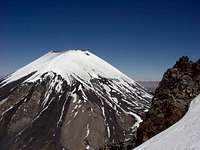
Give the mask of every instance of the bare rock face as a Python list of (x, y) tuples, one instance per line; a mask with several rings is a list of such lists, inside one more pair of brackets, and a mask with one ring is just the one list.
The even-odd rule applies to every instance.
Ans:
[(163, 78), (155, 92), (155, 96), (153, 97), (152, 104), (150, 111), (146, 114), (146, 118), (137, 131), (137, 146), (157, 134), (169, 127), (182, 118), (187, 111), (190, 103), (193, 98), (197, 96), (200, 92), (200, 60), (196, 62), (190, 61), (188, 57), (181, 57), (172, 68), (167, 70), (163, 77)]
[[(4, 80), (0, 81), (0, 141), (1, 149), (6, 150), (63, 150), (68, 149), (73, 150), (100, 149), (107, 145), (114, 145), (122, 142), (134, 144), (136, 131), (145, 113), (150, 108), (151, 97), (145, 89), (135, 82), (131, 80), (126, 80), (117, 76), (113, 78), (101, 76), (100, 71), (98, 71), (99, 63), (103, 71), (108, 68), (112, 71), (121, 76), (121, 73), (92, 54), (78, 51), (64, 53), (52, 52), (42, 57), (42, 58), (19, 70)], [(89, 68), (96, 62), (96, 68)], [(93, 62), (88, 61), (88, 59), (94, 60)], [(87, 82), (85, 78), (88, 74)], [(67, 60), (74, 60), (69, 62)], [(57, 61), (52, 61), (52, 59)]]

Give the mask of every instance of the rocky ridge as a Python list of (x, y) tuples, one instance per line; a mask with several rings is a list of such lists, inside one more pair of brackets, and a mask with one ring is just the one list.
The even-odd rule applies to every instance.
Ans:
[(192, 62), (187, 56), (183, 56), (178, 60), (174, 66), (166, 71), (158, 87), (155, 92), (155, 94), (153, 98), (151, 107), (144, 120), (141, 124), (137, 131), (137, 145), (139, 145), (172, 125), (182, 118), (188, 110), (191, 100), (195, 97), (200, 93), (200, 59), (196, 62)]

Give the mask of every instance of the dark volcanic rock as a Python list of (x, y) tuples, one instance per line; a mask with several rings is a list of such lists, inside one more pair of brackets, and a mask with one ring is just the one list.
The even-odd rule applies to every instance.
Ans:
[[(130, 146), (133, 143), (132, 135), (135, 134), (136, 129), (132, 127), (137, 120), (131, 115), (124, 113), (124, 111), (128, 111), (126, 102), (130, 104), (132, 103), (127, 101), (120, 101), (122, 97), (123, 95), (114, 91), (110, 91), (111, 96), (117, 98), (120, 102), (121, 110), (113, 103), (114, 109), (107, 104), (112, 104), (112, 102), (106, 103), (109, 99), (106, 95), (101, 97), (101, 95), (94, 91), (86, 89), (84, 85), (74, 78), (72, 86), (70, 85), (60, 76), (54, 73), (47, 73), (42, 76), (41, 79), (35, 82), (23, 83), (24, 80), (19, 80), (7, 86), (0, 87), (0, 91), (3, 99), (0, 102), (0, 144), (2, 149), (14, 150), (23, 149), (33, 150), (37, 149), (46, 150), (53, 149), (51, 150), (68, 149), (83, 149), (90, 145), (96, 149), (108, 144), (113, 148), (119, 147), (118, 143), (124, 142), (125, 138), (129, 140), (123, 144), (129, 143)], [(97, 86), (105, 84), (110, 88), (114, 87), (112, 81), (104, 78), (99, 78), (90, 82), (101, 92), (105, 93), (106, 89)], [(142, 105), (140, 109), (133, 105), (128, 105), (129, 107), (142, 117), (144, 113), (144, 109), (148, 109), (150, 98), (142, 102), (140, 98), (138, 105)], [(128, 95), (131, 101), (131, 95)], [(130, 140), (132, 140), (131, 144), (130, 144)]]
[(188, 57), (185, 56), (180, 58), (172, 68), (167, 70), (163, 77), (163, 78), (155, 92), (155, 96), (153, 97), (152, 104), (150, 111), (146, 114), (146, 118), (137, 131), (137, 145), (138, 145), (164, 130), (182, 118), (187, 111), (190, 103), (192, 99), (200, 93), (200, 59), (196, 62), (190, 61)]

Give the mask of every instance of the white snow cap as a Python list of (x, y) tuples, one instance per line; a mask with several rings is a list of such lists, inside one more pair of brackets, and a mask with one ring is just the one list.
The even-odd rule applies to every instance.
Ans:
[(199, 95), (192, 101), (189, 109), (185, 116), (179, 121), (175, 124), (166, 130), (157, 135), (141, 145), (135, 149), (133, 150), (200, 150), (200, 116), (199, 118), (200, 110), (200, 95)]
[(102, 59), (100, 58), (88, 51), (76, 50), (69, 50), (67, 51), (60, 52), (52, 51), (50, 52), (22, 68), (18, 70), (14, 73), (9, 76), (5, 81), (5, 85), (6, 84), (19, 79), (33, 72), (37, 71), (31, 78), (26, 81), (29, 82), (37, 80), (42, 74), (43, 74), (47, 72), (54, 72), (60, 75), (67, 80), (69, 80), (69, 76), (74, 75), (78, 76), (86, 82), (88, 82), (92, 78), (98, 78), (98, 74), (99, 75), (103, 77), (117, 79), (122, 79), (127, 81), (135, 85), (135, 81), (134, 81), (122, 73), (117, 69)]

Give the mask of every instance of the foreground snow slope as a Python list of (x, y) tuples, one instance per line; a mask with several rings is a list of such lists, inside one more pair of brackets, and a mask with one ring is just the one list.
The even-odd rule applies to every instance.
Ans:
[(152, 138), (134, 150), (199, 150), (200, 148), (200, 116), (199, 118), (200, 110), (200, 95), (193, 100), (187, 113), (182, 119), (171, 127)]

